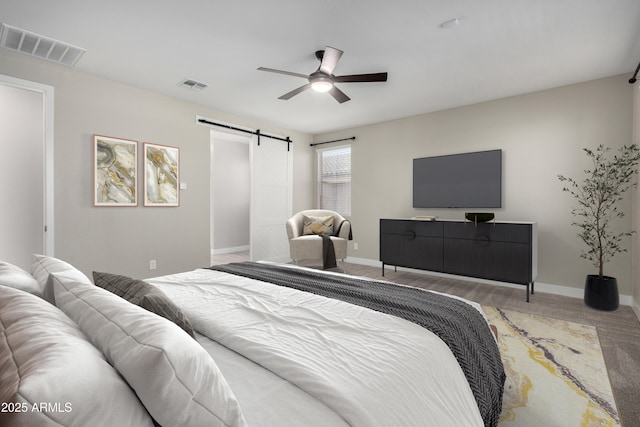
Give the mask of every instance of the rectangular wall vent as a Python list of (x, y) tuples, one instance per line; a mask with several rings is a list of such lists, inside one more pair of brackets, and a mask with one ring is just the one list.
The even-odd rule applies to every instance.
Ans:
[(0, 28), (0, 46), (9, 49), (25, 54), (53, 62), (73, 67), (84, 53), (86, 49), (75, 46), (15, 27), (3, 23)]
[(179, 83), (180, 86), (188, 88), (194, 90), (202, 90), (209, 86), (208, 85), (204, 83), (191, 79), (185, 79)]

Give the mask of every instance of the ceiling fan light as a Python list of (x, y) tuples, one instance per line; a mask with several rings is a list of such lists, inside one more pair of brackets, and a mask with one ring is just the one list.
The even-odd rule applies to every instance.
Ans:
[(331, 81), (325, 80), (319, 80), (311, 83), (311, 85), (312, 89), (318, 92), (327, 92), (333, 88), (333, 84)]

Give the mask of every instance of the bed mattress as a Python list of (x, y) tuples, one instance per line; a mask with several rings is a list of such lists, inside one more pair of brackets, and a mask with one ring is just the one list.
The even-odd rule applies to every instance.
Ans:
[[(415, 426), (483, 426), (484, 422), (463, 371), (449, 348), (439, 337), (419, 325), (397, 317), (334, 299), (223, 272), (199, 269), (192, 271), (147, 280), (167, 294), (189, 318), (198, 334), (198, 340), (216, 361), (237, 397), (249, 425), (263, 426), (314, 425), (388, 426), (392, 425)], [(468, 303), (481, 312), (477, 303)]]

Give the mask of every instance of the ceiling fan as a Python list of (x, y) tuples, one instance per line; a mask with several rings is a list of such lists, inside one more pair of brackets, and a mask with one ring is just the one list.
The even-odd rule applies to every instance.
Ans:
[(315, 52), (315, 56), (320, 62), (319, 68), (314, 72), (308, 75), (304, 74), (262, 67), (259, 67), (258, 70), (288, 75), (307, 79), (308, 83), (281, 96), (277, 99), (287, 100), (300, 93), (310, 88), (320, 92), (328, 92), (340, 103), (351, 100), (348, 96), (334, 85), (337, 83), (376, 82), (382, 82), (387, 81), (387, 72), (364, 74), (355, 74), (351, 75), (335, 76), (333, 72), (339, 60), (343, 53), (341, 50), (328, 46), (323, 50), (319, 50)]

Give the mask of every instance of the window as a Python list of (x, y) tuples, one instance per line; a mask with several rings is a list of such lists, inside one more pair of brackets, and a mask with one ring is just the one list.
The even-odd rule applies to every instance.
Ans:
[(318, 172), (319, 194), (319, 205), (320, 209), (332, 210), (339, 213), (344, 216), (351, 216), (351, 146), (343, 146), (334, 148), (318, 150)]

